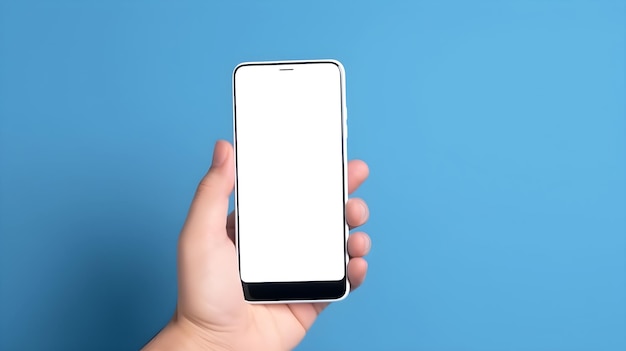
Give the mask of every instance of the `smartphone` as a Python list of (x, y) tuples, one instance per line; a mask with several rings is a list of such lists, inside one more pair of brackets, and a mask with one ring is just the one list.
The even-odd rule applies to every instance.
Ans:
[(350, 292), (347, 276), (347, 240), (349, 232), (345, 217), (345, 209), (347, 198), (347, 120), (345, 90), (345, 73), (342, 64), (335, 60), (249, 62), (239, 64), (233, 71), (234, 142), (236, 173), (235, 191), (236, 239), (240, 277), (246, 302), (255, 303), (317, 302), (341, 300)]

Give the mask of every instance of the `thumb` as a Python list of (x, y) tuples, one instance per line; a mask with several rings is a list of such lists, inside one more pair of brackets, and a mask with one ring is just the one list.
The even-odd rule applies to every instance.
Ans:
[(215, 144), (212, 164), (208, 172), (199, 184), (188, 214), (180, 240), (193, 246), (208, 241), (217, 241), (228, 239), (226, 232), (226, 224), (228, 212), (228, 201), (234, 185), (234, 170), (233, 149), (229, 142), (221, 140)]

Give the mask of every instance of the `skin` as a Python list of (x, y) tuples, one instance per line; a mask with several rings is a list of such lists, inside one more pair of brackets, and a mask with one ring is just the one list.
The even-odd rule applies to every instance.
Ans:
[[(232, 145), (225, 141), (218, 141), (215, 146), (212, 165), (207, 174), (199, 184), (179, 239), (178, 250), (178, 298), (176, 311), (170, 322), (145, 346), (143, 350), (291, 350), (299, 344), (318, 316), (329, 303), (316, 303), (252, 305), (245, 302), (239, 277), (237, 255), (234, 243), (235, 227), (233, 214), (228, 215), (228, 200), (234, 186), (234, 161)], [(369, 252), (371, 241), (368, 235), (362, 232), (353, 232), (348, 238), (348, 251), (350, 258), (348, 265), (348, 276), (353, 290), (361, 285), (365, 278), (368, 264), (363, 257)], [(346, 219), (352, 230), (367, 222), (369, 212), (366, 203), (359, 198), (351, 198), (346, 205)], [(368, 178), (369, 170), (364, 162), (356, 160), (348, 163), (348, 183), (349, 193), (353, 192)]]

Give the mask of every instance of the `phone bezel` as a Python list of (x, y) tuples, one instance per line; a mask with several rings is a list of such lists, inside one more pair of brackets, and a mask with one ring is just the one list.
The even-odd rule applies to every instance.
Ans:
[[(343, 186), (344, 238), (344, 277), (337, 281), (309, 281), (250, 283), (244, 281), (240, 278), (245, 300), (250, 303), (260, 303), (264, 304), (279, 303), (295, 303), (328, 302), (337, 301), (346, 298), (350, 290), (350, 285), (347, 276), (347, 266), (349, 259), (347, 251), (347, 242), (349, 234), (349, 228), (345, 219), (345, 209), (348, 197), (347, 176), (347, 112), (345, 100), (345, 71), (343, 66), (339, 61), (331, 59), (323, 60), (303, 60), (243, 62), (237, 65), (233, 71), (232, 78), (233, 113), (233, 132), (235, 165), (237, 169), (237, 124), (236, 101), (236, 86), (235, 79), (238, 68), (249, 66), (268, 66), (318, 64), (323, 63), (336, 65), (340, 72), (341, 106), (341, 117)], [(237, 171), (235, 170), (235, 242), (237, 249), (238, 268), (240, 272), (239, 233)]]

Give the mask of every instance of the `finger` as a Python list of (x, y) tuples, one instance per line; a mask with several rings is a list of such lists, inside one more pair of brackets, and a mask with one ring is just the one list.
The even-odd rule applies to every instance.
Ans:
[(233, 155), (232, 147), (227, 141), (218, 141), (215, 146), (212, 165), (205, 177), (203, 178), (198, 187), (189, 211), (181, 237), (181, 241), (185, 242), (189, 241), (193, 245), (212, 239), (222, 240), (226, 238), (225, 231), (229, 196), (232, 191), (234, 184), (234, 178)]
[(358, 160), (353, 160), (348, 163), (348, 193), (351, 194), (359, 188), (369, 175), (369, 169), (367, 165), (364, 161)]
[(352, 198), (347, 202), (346, 207), (346, 220), (350, 228), (353, 229), (366, 223), (369, 217), (369, 210), (367, 204), (362, 199), (358, 198)]
[(351, 286), (351, 290), (354, 290), (360, 286), (363, 282), (366, 276), (368, 265), (366, 260), (360, 257), (356, 257), (358, 258), (353, 258), (349, 260), (348, 267), (348, 276)]
[(350, 235), (348, 239), (348, 252), (349, 256), (354, 258), (366, 256), (369, 252), (371, 248), (371, 241), (370, 236), (363, 232), (357, 232)]

